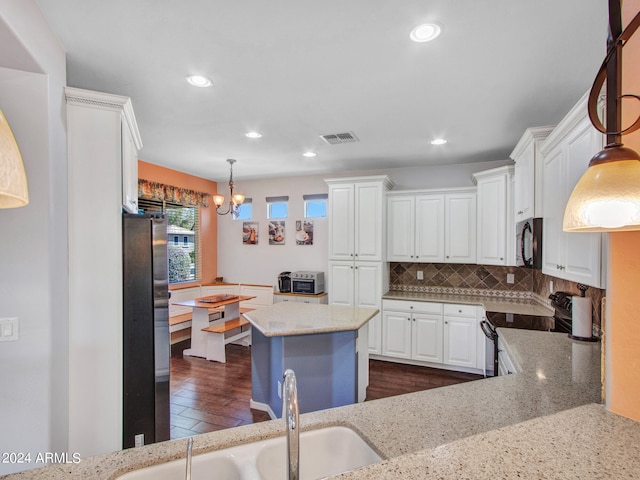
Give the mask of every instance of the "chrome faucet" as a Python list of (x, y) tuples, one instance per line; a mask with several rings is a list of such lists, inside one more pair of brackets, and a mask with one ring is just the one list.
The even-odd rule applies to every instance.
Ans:
[(189, 437), (187, 442), (186, 463), (186, 469), (185, 480), (191, 480), (191, 471), (192, 455), (193, 437)]
[(287, 431), (288, 480), (299, 480), (299, 412), (297, 392), (296, 377), (293, 370), (287, 369), (284, 373), (283, 377), (282, 394), (283, 404), (282, 415)]

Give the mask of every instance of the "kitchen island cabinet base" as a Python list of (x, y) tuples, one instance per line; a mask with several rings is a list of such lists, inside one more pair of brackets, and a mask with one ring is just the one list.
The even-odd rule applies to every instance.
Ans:
[(281, 385), (283, 372), (287, 369), (292, 369), (296, 373), (300, 414), (356, 403), (364, 400), (368, 383), (368, 353), (366, 345), (362, 348), (358, 339), (368, 339), (368, 329), (365, 325), (356, 331), (350, 331), (269, 337), (264, 335), (257, 329), (253, 328), (252, 349), (252, 389), (251, 408), (267, 412), (273, 418), (281, 417), (282, 410)]

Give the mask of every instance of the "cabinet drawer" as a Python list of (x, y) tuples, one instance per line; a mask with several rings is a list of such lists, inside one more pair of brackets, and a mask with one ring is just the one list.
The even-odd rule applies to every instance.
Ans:
[(443, 304), (441, 303), (424, 302), (416, 301), (395, 300), (383, 299), (383, 309), (385, 310), (404, 311), (414, 313), (443, 314)]
[(475, 305), (468, 305), (448, 304), (444, 304), (444, 315), (449, 316), (474, 317), (476, 316), (477, 308)]

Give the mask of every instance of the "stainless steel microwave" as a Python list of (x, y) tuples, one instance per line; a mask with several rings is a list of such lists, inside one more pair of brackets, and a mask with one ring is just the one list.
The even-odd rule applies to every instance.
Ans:
[(533, 218), (517, 223), (516, 228), (516, 265), (522, 267), (540, 269), (542, 268), (542, 227), (543, 225), (542, 218)]
[(299, 294), (319, 294), (324, 292), (325, 287), (324, 276), (324, 272), (308, 271), (298, 271), (291, 273), (291, 292)]

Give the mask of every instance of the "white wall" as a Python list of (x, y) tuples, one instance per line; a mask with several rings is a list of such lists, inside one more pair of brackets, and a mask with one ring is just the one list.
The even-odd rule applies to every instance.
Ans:
[[(404, 168), (346, 173), (245, 181), (236, 181), (237, 190), (253, 199), (253, 220), (259, 223), (259, 245), (242, 245), (242, 221), (234, 221), (227, 215), (218, 217), (218, 276), (223, 276), (226, 282), (277, 285), (277, 276), (281, 271), (316, 270), (328, 272), (327, 219), (314, 219), (314, 246), (300, 246), (295, 244), (295, 221), (303, 219), (303, 194), (328, 193), (328, 187), (323, 179), (352, 176), (388, 174), (396, 184), (393, 190), (473, 186), (470, 174), (512, 163), (510, 159), (472, 164)], [(268, 245), (268, 225), (265, 196), (289, 195), (289, 216), (286, 220), (286, 245)], [(224, 181), (218, 181), (220, 191), (229, 196)]]
[[(0, 105), (11, 125), (22, 153), (29, 185), (30, 203), (25, 207), (0, 211), (0, 317), (18, 317), (20, 321), (20, 337), (18, 341), (0, 343), (0, 363), (2, 370), (0, 392), (0, 452), (29, 452), (66, 451), (65, 428), (57, 428), (68, 417), (65, 403), (66, 353), (65, 326), (67, 320), (66, 279), (66, 142), (64, 122), (63, 87), (66, 81), (66, 66), (64, 53), (48, 27), (36, 4), (31, 0), (0, 0), (0, 38), (3, 46), (0, 53), (0, 78)], [(36, 464), (0, 464), (0, 475), (40, 466)]]

